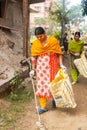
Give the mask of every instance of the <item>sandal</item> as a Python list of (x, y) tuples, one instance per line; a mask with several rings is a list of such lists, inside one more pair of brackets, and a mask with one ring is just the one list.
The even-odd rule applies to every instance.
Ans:
[(48, 111), (48, 109), (40, 108), (38, 112), (36, 113), (40, 114), (44, 114), (43, 113)]

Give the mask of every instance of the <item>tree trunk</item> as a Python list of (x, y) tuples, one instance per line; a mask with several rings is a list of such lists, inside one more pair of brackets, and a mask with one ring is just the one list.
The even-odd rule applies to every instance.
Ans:
[(23, 0), (23, 56), (24, 56), (28, 58), (28, 37), (29, 23), (29, 10), (28, 12), (29, 8), (28, 5), (28, 0)]
[(62, 1), (63, 3), (62, 2), (63, 6), (62, 4), (63, 13), (62, 18), (62, 22), (61, 27), (62, 25), (61, 34), (61, 40), (62, 38), (61, 42), (63, 45), (63, 39), (65, 31), (65, 23), (64, 19), (65, 13), (65, 0)]

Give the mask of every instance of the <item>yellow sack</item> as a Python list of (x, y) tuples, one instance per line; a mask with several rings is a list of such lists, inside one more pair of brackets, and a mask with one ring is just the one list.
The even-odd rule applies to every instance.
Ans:
[(72, 88), (69, 77), (66, 71), (67, 70), (61, 69), (60, 69), (57, 74), (55, 78), (49, 85), (49, 87), (55, 101), (57, 107), (64, 108), (75, 108), (76, 106), (76, 102), (75, 102)]
[(84, 51), (81, 56), (81, 58), (77, 59), (74, 60), (74, 63), (80, 74), (86, 78), (87, 78), (87, 60), (85, 56)]

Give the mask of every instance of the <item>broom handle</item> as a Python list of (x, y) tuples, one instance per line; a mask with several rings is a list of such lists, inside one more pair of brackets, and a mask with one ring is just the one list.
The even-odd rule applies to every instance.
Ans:
[[(40, 116), (38, 112), (38, 108), (40, 108), (38, 106), (37, 99), (35, 91), (35, 86), (33, 78), (31, 78), (33, 89), (34, 92), (35, 104), (38, 115), (38, 119), (40, 123), (41, 121)], [(29, 62), (30, 70), (31, 72), (31, 63), (29, 58)]]

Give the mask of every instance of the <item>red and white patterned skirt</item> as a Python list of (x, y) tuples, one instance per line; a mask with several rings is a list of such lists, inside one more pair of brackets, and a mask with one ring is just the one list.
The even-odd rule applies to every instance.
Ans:
[(49, 98), (53, 98), (53, 97), (49, 89), (48, 84), (54, 79), (56, 74), (57, 74), (59, 68), (58, 57), (56, 54), (52, 53), (45, 53), (47, 54), (43, 54), (39, 56), (38, 56), (36, 64), (36, 68), (37, 82), (36, 92), (36, 96), (41, 97)]

